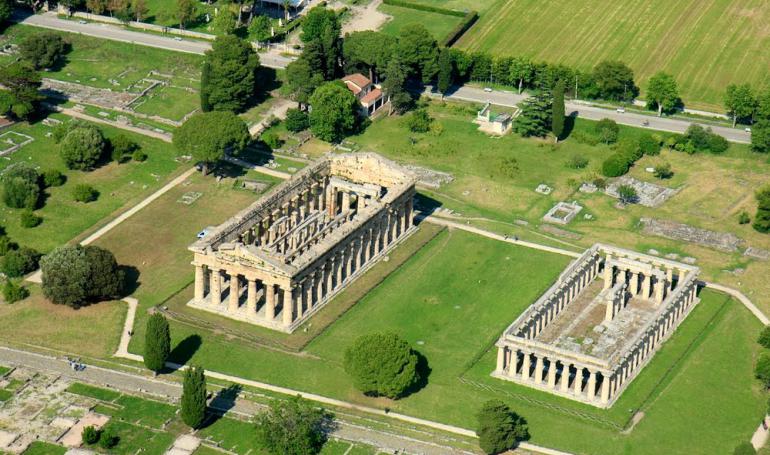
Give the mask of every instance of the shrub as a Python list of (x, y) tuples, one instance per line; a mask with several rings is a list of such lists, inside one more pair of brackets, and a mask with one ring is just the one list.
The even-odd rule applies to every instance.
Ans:
[(91, 186), (87, 184), (78, 184), (73, 188), (72, 192), (72, 196), (75, 201), (80, 202), (86, 203), (94, 201), (99, 197), (99, 193), (96, 189)]
[(12, 280), (8, 279), (3, 287), (3, 297), (6, 303), (14, 303), (21, 300), (25, 299), (29, 296), (29, 292), (26, 288)]
[(629, 185), (620, 185), (618, 188), (618, 192), (621, 202), (625, 204), (633, 203), (637, 200), (638, 196), (637, 192), (633, 186)]
[(309, 118), (308, 114), (298, 109), (293, 108), (287, 110), (285, 122), (286, 129), (291, 132), (297, 133), (308, 129), (310, 125)]
[(364, 335), (360, 337), (346, 350), (344, 358), (344, 369), (351, 377), (356, 388), (367, 395), (384, 396), (394, 399), (401, 397), (419, 382), (419, 372), (417, 371), (418, 357), (408, 343), (395, 334), (386, 332)]
[(588, 165), (589, 161), (588, 159), (581, 155), (572, 155), (568, 160), (566, 164), (567, 167), (573, 169), (583, 169)]
[(10, 251), (19, 248), (17, 244), (11, 241), (11, 240), (7, 235), (3, 233), (4, 234), (0, 234), (0, 257), (6, 254)]
[(719, 154), (723, 153), (728, 150), (729, 146), (729, 142), (723, 136), (713, 133), (710, 134), (708, 150), (712, 153)]
[(20, 218), (20, 225), (25, 228), (32, 228), (37, 226), (41, 224), (43, 219), (30, 210), (28, 209), (21, 213)]
[(17, 163), (8, 167), (2, 175), (3, 191), (3, 198), (4, 202), (8, 207), (33, 209), (37, 206), (40, 196), (40, 188), (39, 184), (40, 176), (37, 170), (32, 166), (26, 163)]
[(116, 446), (119, 442), (119, 438), (116, 433), (113, 427), (108, 425), (101, 432), (99, 439), (99, 446), (105, 449), (110, 449)]
[(504, 157), (499, 163), (499, 170), (501, 174), (509, 178), (514, 178), (518, 174), (519, 170), (519, 166), (518, 162), (515, 158), (511, 157)]
[(112, 253), (99, 247), (75, 245), (76, 246), (63, 246), (55, 249), (40, 260), (40, 265), (42, 272), (42, 287), (44, 295), (55, 304), (62, 304), (77, 308), (88, 303), (101, 300), (118, 298), (122, 290), (124, 277), (124, 273), (118, 266)]
[(620, 130), (619, 127), (615, 121), (607, 118), (605, 118), (596, 123), (594, 128), (595, 132), (598, 137), (599, 141), (607, 144), (611, 144), (617, 142)]
[(92, 445), (96, 443), (99, 439), (99, 431), (93, 426), (87, 426), (83, 428), (81, 435), (83, 441), (87, 444)]
[(92, 127), (89, 124), (81, 120), (76, 119), (72, 119), (67, 122), (63, 122), (55, 126), (52, 133), (52, 137), (54, 141), (58, 144), (62, 141), (67, 134), (74, 129), (80, 127)]
[(570, 137), (580, 144), (584, 144), (594, 146), (599, 143), (599, 139), (596, 135), (592, 134), (579, 130), (571, 132)]
[(66, 181), (66, 176), (61, 172), (55, 169), (49, 169), (42, 174), (42, 178), (43, 184), (46, 188), (53, 187), (58, 187), (63, 185)]
[(742, 211), (739, 215), (738, 220), (739, 224), (743, 225), (748, 224), (751, 222), (750, 216), (749, 215), (746, 211)]
[(140, 149), (139, 144), (122, 134), (119, 134), (109, 140), (109, 144), (111, 152), (111, 156), (112, 160), (121, 163), (125, 162), (131, 159), (133, 153)]
[(607, 177), (618, 177), (627, 173), (630, 168), (630, 164), (628, 158), (618, 153), (614, 153), (607, 158), (602, 164), (602, 174)]
[(638, 138), (638, 145), (640, 150), (644, 155), (655, 156), (660, 153), (660, 147), (661, 143), (660, 140), (656, 140), (651, 134), (644, 134)]
[(431, 126), (432, 120), (426, 109), (418, 109), (411, 113), (407, 118), (407, 125), (408, 129), (412, 132), (424, 133), (429, 131)]
[(326, 422), (332, 416), (298, 396), (287, 400), (273, 400), (266, 412), (261, 413), (256, 417), (257, 429), (257, 437), (263, 447), (267, 449), (268, 453), (286, 455), (312, 455), (320, 452), (326, 440), (326, 435), (324, 428), (328, 426)]
[(752, 226), (759, 232), (766, 233), (770, 232), (770, 184), (758, 190), (755, 195), (758, 205), (757, 211)]
[(663, 179), (668, 179), (672, 177), (674, 173), (672, 169), (670, 164), (666, 162), (661, 162), (654, 167), (654, 171), (653, 173), (656, 178)]
[(282, 146), (282, 142), (278, 135), (272, 132), (264, 132), (260, 137), (261, 141), (269, 148), (272, 150), (278, 149)]
[(729, 148), (729, 144), (726, 139), (719, 135), (714, 133), (710, 128), (704, 128), (696, 123), (689, 126), (684, 135), (676, 137), (675, 149), (690, 154), (700, 151), (707, 151), (713, 153), (723, 153)]
[(765, 348), (770, 349), (770, 325), (768, 325), (763, 328), (757, 341), (761, 346)]
[(759, 357), (755, 366), (755, 378), (760, 379), (765, 387), (770, 387), (770, 353), (764, 352)]
[(630, 164), (632, 164), (643, 156), (643, 154), (638, 142), (638, 141), (631, 138), (624, 138), (614, 145), (616, 152), (625, 156), (626, 156)]
[(0, 262), (2, 272), (9, 277), (19, 277), (27, 274), (37, 269), (40, 258), (40, 254), (34, 249), (26, 247), (22, 247), (15, 250), (11, 250), (3, 256)]
[(592, 181), (592, 182), (598, 189), (603, 190), (606, 188), (607, 184), (606, 180), (604, 178), (597, 176)]
[(757, 453), (753, 446), (750, 442), (744, 442), (735, 447), (732, 455), (756, 455)]
[(490, 400), (485, 403), (477, 415), (478, 425), (477, 433), (479, 438), (479, 446), (486, 454), (498, 454), (514, 448), (519, 441), (528, 439), (529, 435), (528, 428), (525, 420), (514, 412), (504, 403), (498, 400)]
[(95, 127), (89, 125), (87, 126), (79, 126), (69, 131), (60, 143), (60, 153), (65, 164), (69, 169), (82, 170), (90, 170), (94, 168), (101, 158), (105, 148), (105, 141), (100, 131)]
[(148, 154), (141, 150), (136, 150), (132, 153), (131, 157), (134, 161), (139, 162), (143, 162), (147, 160), (148, 158)]

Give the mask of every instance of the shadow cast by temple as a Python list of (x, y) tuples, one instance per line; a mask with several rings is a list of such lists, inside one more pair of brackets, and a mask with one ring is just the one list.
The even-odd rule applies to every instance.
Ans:
[(424, 218), (433, 214), (443, 205), (441, 202), (422, 192), (416, 192), (414, 199), (414, 206), (415, 210), (420, 212), (415, 214), (414, 224), (418, 225), (422, 222)]

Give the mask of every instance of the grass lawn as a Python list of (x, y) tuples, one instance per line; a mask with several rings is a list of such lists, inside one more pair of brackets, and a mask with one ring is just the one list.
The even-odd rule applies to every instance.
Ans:
[(461, 22), (462, 18), (458, 17), (397, 6), (382, 4), (378, 10), (393, 17), (383, 25), (380, 30), (391, 35), (397, 36), (402, 28), (408, 25), (417, 24), (423, 25), (437, 40), (441, 40), (456, 26)]
[(132, 105), (136, 112), (143, 113), (149, 115), (154, 115), (179, 122), (183, 120), (184, 117), (200, 107), (199, 95), (196, 89), (187, 89), (183, 87), (171, 86), (159, 86), (150, 91), (139, 104)]
[(175, 440), (176, 436), (167, 432), (153, 431), (141, 426), (133, 425), (129, 423), (110, 420), (109, 425), (113, 428), (120, 439), (117, 445), (109, 451), (110, 454), (123, 455), (132, 455), (139, 452), (151, 455), (162, 455), (169, 449)]
[[(15, 242), (46, 252), (73, 239), (105, 218), (126, 206), (135, 204), (161, 186), (169, 176), (181, 170), (184, 165), (175, 161), (176, 152), (170, 145), (158, 140), (103, 125), (97, 126), (108, 139), (120, 133), (137, 142), (148, 156), (146, 162), (109, 163), (89, 172), (67, 170), (59, 155), (59, 146), (47, 135), (53, 129), (40, 122), (33, 124), (21, 123), (6, 130), (26, 134), (36, 139), (0, 162), (0, 170), (15, 162), (27, 162), (43, 170), (57, 169), (65, 173), (67, 180), (63, 186), (45, 189), (44, 206), (35, 212), (43, 218), (43, 223), (34, 228), (23, 228), (20, 224), (21, 209), (0, 208), (0, 223)], [(98, 190), (100, 194), (97, 201), (85, 204), (74, 201), (71, 195), (72, 188), (79, 184), (89, 184)], [(67, 122), (68, 117), (54, 113), (53, 117)]]
[(41, 441), (33, 441), (29, 446), (23, 453), (25, 455), (63, 455), (67, 450), (65, 447)]
[(485, 51), (499, 55), (525, 55), (541, 60), (572, 65), (588, 70), (602, 60), (612, 59), (624, 61), (633, 69), (643, 90), (649, 77), (659, 71), (666, 71), (677, 79), (686, 106), (721, 112), (724, 89), (728, 84), (748, 82), (757, 86), (768, 80), (767, 61), (770, 57), (770, 36), (765, 27), (770, 19), (770, 3), (754, 0), (716, 0), (705, 3), (694, 0), (672, 2), (668, 0), (654, 0), (643, 2), (590, 0), (579, 2), (564, 0), (549, 1), (527, 0), (498, 0), (462, 38), (456, 46), (471, 50)]
[(106, 402), (113, 402), (121, 397), (121, 393), (113, 390), (93, 386), (81, 383), (72, 383), (66, 390), (67, 392), (97, 399)]
[[(165, 50), (128, 43), (106, 40), (65, 32), (55, 32), (64, 37), (71, 45), (72, 49), (65, 57), (64, 64), (44, 73), (44, 77), (79, 83), (100, 88), (108, 88), (114, 91), (127, 91), (137, 92), (141, 89), (130, 87), (147, 76), (157, 80), (159, 76), (150, 76), (149, 72), (154, 70), (160, 73), (188, 80), (199, 80), (203, 56)], [(13, 25), (6, 28), (3, 33), (8, 42), (17, 42), (25, 36), (41, 32), (41, 28), (19, 25)], [(198, 96), (191, 93), (190, 98), (197, 100)]]
[(223, 417), (223, 418), (212, 419), (205, 424), (204, 428), (198, 431), (198, 437), (210, 442), (223, 449), (242, 455), (249, 453), (265, 454), (267, 453), (259, 449), (260, 446), (253, 423), (235, 419)]

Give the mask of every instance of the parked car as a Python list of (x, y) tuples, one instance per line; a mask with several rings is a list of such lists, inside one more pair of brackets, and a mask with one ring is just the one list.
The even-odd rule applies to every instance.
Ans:
[(85, 20), (79, 20), (78, 23), (81, 24), (86, 24), (89, 23)]
[(616, 112), (619, 113), (625, 113), (625, 108), (623, 107), (618, 107), (617, 109), (616, 107)]
[(176, 36), (175, 35), (174, 40), (178, 41), (182, 41), (182, 38), (178, 36)]
[(484, 92), (492, 92), (492, 88), (488, 87), (486, 87), (482, 90), (484, 90)]
[(752, 132), (750, 131), (752, 131), (750, 127), (746, 127), (744, 130), (745, 132), (750, 133)]

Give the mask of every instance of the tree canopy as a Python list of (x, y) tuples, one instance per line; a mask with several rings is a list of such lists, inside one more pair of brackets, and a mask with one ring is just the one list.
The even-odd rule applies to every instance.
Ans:
[(287, 66), (286, 71), (287, 86), (293, 99), (301, 105), (308, 104), (313, 93), (324, 81), (323, 75), (312, 68), (308, 60), (304, 55)]
[(449, 49), (442, 49), (439, 54), (438, 63), (438, 70), (436, 87), (442, 95), (447, 93), (453, 82), (454, 70), (451, 55)]
[(341, 25), (335, 11), (324, 6), (317, 6), (310, 9), (303, 20), (300, 38), (302, 42), (307, 43), (319, 40), (329, 31), (334, 35), (339, 36), (341, 29)]
[(634, 81), (634, 73), (628, 66), (621, 62), (617, 61), (603, 61), (596, 66), (593, 71), (593, 78), (600, 98), (616, 101), (631, 101), (638, 95), (639, 90)]
[(2, 175), (3, 195), (3, 200), (7, 207), (17, 208), (36, 209), (42, 191), (39, 184), (39, 172), (31, 165), (24, 162), (19, 162), (9, 166)]
[(669, 113), (675, 110), (678, 105), (682, 103), (679, 96), (677, 84), (674, 78), (670, 75), (663, 72), (659, 72), (650, 78), (646, 94), (647, 98), (647, 106), (652, 109), (657, 108), (659, 117), (665, 112)]
[(325, 83), (316, 89), (310, 100), (312, 108), (310, 115), (310, 124), (311, 130), (316, 137), (328, 142), (338, 142), (354, 129), (356, 122), (356, 115), (359, 105), (358, 101), (351, 91), (339, 80)]
[(65, 164), (69, 169), (82, 170), (92, 170), (101, 159), (105, 149), (106, 143), (99, 129), (91, 125), (78, 125), (66, 134), (60, 144), (60, 154)]
[(198, 162), (202, 163), (204, 176), (207, 172), (209, 165), (222, 159), (226, 150), (237, 153), (243, 150), (248, 143), (250, 136), (245, 122), (239, 117), (231, 112), (221, 111), (213, 111), (193, 115), (180, 127), (174, 132), (173, 143), (180, 154), (190, 154)]
[(205, 97), (211, 110), (239, 112), (244, 110), (251, 102), (257, 88), (257, 74), (260, 63), (259, 58), (250, 43), (234, 35), (228, 34), (216, 37), (211, 49), (206, 52), (205, 62), (208, 66), (208, 73), (204, 84), (203, 78), (201, 85), (201, 96)]
[(146, 367), (151, 370), (157, 373), (163, 369), (170, 353), (171, 349), (170, 330), (168, 322), (164, 316), (159, 312), (155, 312), (147, 319), (145, 335), (145, 344), (143, 360)]
[(119, 298), (124, 282), (124, 273), (119, 267), (112, 253), (97, 246), (87, 246), (75, 245), (58, 247), (41, 259), (40, 264), (42, 275), (42, 287), (44, 295), (52, 302), (78, 308), (89, 303), (101, 300)]
[(315, 408), (312, 404), (298, 396), (288, 400), (273, 400), (268, 410), (256, 417), (256, 427), (258, 437), (262, 444), (272, 455), (312, 455), (320, 452), (326, 440), (325, 426), (332, 417), (322, 409)]
[(758, 204), (758, 207), (753, 224), (754, 229), (760, 232), (766, 233), (770, 233), (770, 185), (767, 185), (757, 191), (755, 196)]
[(0, 0), (0, 27), (6, 21), (10, 18), (12, 11), (12, 4), (11, 0)]
[(563, 81), (559, 81), (555, 86), (552, 94), (553, 102), (552, 100), (551, 132), (553, 133), (556, 143), (561, 138), (565, 131), (565, 111), (564, 94), (565, 86)]
[(394, 333), (387, 332), (383, 333), (375, 333), (361, 336), (346, 350), (344, 358), (344, 369), (351, 377), (356, 388), (367, 395), (384, 396), (393, 399), (397, 399), (403, 396), (419, 383), (420, 377), (418, 370), (418, 356), (407, 342)]
[(429, 84), (438, 71), (438, 46), (436, 41), (423, 25), (419, 24), (411, 24), (402, 28), (399, 34), (396, 51), (401, 61), (408, 70), (410, 76), (420, 80), (424, 83)]
[(498, 400), (491, 400), (484, 403), (477, 416), (478, 423), (477, 432), (480, 447), (486, 454), (496, 454), (504, 452), (515, 447), (518, 442), (529, 438), (528, 427), (525, 420), (514, 412), (504, 403)]
[(749, 84), (731, 84), (726, 87), (724, 103), (728, 113), (733, 118), (733, 128), (739, 119), (746, 120), (750, 120), (754, 115), (758, 106), (758, 102), (752, 89)]
[(346, 35), (343, 42), (343, 56), (345, 73), (349, 74), (358, 72), (368, 74), (371, 80), (378, 80), (381, 72), (384, 71), (393, 55), (396, 45), (396, 38), (390, 35), (380, 32), (368, 30), (364, 31), (357, 31)]
[(205, 419), (206, 403), (206, 380), (203, 368), (198, 366), (190, 366), (184, 373), (183, 384), (183, 388), (180, 405), (181, 409), (180, 413), (182, 419), (185, 424), (194, 429), (200, 428)]
[(20, 56), (24, 61), (29, 62), (32, 67), (37, 70), (47, 69), (53, 67), (66, 52), (68, 48), (68, 44), (63, 39), (60, 34), (52, 32), (40, 32), (28, 36), (19, 43), (19, 52)]
[(521, 112), (514, 123), (513, 129), (519, 134), (525, 137), (535, 136), (540, 137), (544, 137), (550, 132), (552, 127), (551, 122), (552, 100), (550, 94), (540, 91), (532, 96), (524, 100), (520, 106)]
[(40, 76), (28, 62), (16, 62), (5, 66), (0, 66), (0, 87), (0, 115), (8, 115), (25, 120), (31, 118), (43, 97), (38, 91), (41, 85), (42, 81)]

